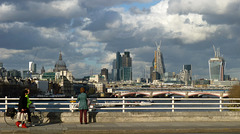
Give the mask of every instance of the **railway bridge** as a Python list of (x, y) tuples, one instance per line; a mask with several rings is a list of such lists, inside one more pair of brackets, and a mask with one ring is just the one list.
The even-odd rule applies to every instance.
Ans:
[(228, 97), (229, 93), (228, 92), (218, 91), (202, 91), (198, 92), (192, 91), (138, 91), (134, 92), (130, 91), (119, 91), (114, 95), (117, 97), (148, 97), (152, 98), (157, 97), (169, 97), (175, 95), (177, 95), (182, 96), (187, 98), (190, 97), (202, 97), (204, 95), (209, 95), (219, 97), (224, 97), (222, 98)]

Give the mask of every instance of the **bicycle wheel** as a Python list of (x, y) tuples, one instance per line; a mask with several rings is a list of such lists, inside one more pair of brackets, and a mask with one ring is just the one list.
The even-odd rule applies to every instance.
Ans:
[(35, 110), (32, 114), (31, 112), (31, 115), (32, 125), (36, 125), (34, 126), (41, 125), (43, 123), (44, 117), (42, 112), (40, 111)]
[(9, 116), (5, 115), (8, 113), (4, 112), (4, 120), (6, 124), (11, 126), (15, 126), (15, 123), (17, 122), (17, 118), (16, 120), (17, 117), (17, 114), (12, 115), (14, 116)]

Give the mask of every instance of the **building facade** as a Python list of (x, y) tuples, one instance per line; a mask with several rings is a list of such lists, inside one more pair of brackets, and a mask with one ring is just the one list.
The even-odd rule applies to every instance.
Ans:
[(153, 63), (153, 67), (154, 68), (150, 69), (150, 73), (151, 75), (153, 71), (158, 73), (155, 73), (159, 75), (159, 76), (153, 78), (153, 77), (150, 78), (152, 81), (157, 79), (154, 78), (162, 79), (161, 80), (164, 78), (165, 68), (164, 62), (163, 55), (160, 48), (161, 46), (161, 44), (158, 44), (156, 43), (157, 50), (155, 50), (154, 55), (154, 59), (152, 63)]
[(216, 52), (215, 50), (214, 48), (215, 56), (214, 58), (210, 58), (209, 62), (208, 60), (209, 66), (209, 70), (210, 80), (215, 81), (224, 81), (224, 73), (225, 61), (223, 57), (220, 57), (220, 52), (219, 48)]
[(180, 80), (186, 84), (184, 85), (190, 85), (192, 81), (192, 66), (190, 65), (183, 65), (183, 69), (180, 73), (179, 76), (180, 74)]
[(124, 52), (123, 56), (121, 56), (120, 52), (117, 52), (116, 55), (116, 59), (114, 60), (113, 61), (112, 78), (113, 81), (118, 81), (122, 80), (125, 81), (132, 80), (132, 58), (130, 56), (130, 52)]
[(37, 67), (36, 63), (35, 63), (31, 61), (29, 63), (29, 72), (33, 74), (35, 74), (37, 71)]
[(108, 69), (104, 68), (102, 69), (101, 70), (101, 75), (104, 76), (105, 76), (105, 80), (108, 81)]

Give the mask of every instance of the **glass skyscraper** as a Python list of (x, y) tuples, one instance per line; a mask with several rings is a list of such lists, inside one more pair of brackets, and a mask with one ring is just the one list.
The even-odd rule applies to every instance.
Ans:
[(158, 79), (163, 79), (165, 71), (165, 67), (162, 53), (161, 52), (161, 48), (160, 50), (161, 44), (158, 44), (156, 43), (157, 50), (155, 50), (153, 64), (153, 70), (151, 72), (151, 76), (153, 76), (152, 74), (153, 72), (157, 72), (156, 74), (160, 76), (153, 77), (155, 78), (151, 77), (151, 81)]
[(220, 56), (220, 52), (219, 48), (216, 52), (214, 47), (215, 56), (214, 58), (210, 58), (209, 63), (209, 70), (210, 80), (217, 81), (224, 81), (224, 71), (225, 61), (222, 56), (221, 58)]
[(132, 58), (130, 56), (130, 52), (124, 52), (123, 56), (121, 56), (120, 52), (117, 52), (116, 54), (116, 58), (113, 62), (112, 77), (113, 81), (115, 81), (124, 80), (122, 81), (132, 80)]

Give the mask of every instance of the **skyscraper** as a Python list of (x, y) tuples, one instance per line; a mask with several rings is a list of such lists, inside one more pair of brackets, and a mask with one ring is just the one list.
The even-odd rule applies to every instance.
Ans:
[(124, 81), (128, 80), (132, 80), (132, 58), (130, 56), (130, 52), (124, 52), (124, 54), (122, 57), (120, 53), (121, 52), (117, 52), (116, 54), (116, 58), (113, 62), (112, 77), (113, 80), (116, 81), (122, 80)]
[(121, 80), (125, 80), (124, 81), (128, 80), (132, 80), (132, 58), (130, 56), (130, 52), (124, 52), (124, 56), (123, 54), (122, 59), (121, 74)]
[(37, 68), (35, 63), (31, 61), (29, 63), (29, 72), (35, 74), (36, 72), (36, 68)]
[(102, 69), (101, 70), (101, 75), (105, 75), (106, 80), (108, 80), (108, 69), (104, 68)]
[[(156, 76), (155, 78), (163, 79), (165, 71), (165, 67), (162, 53), (161, 52), (161, 48), (160, 50), (161, 44), (162, 43), (158, 44), (156, 43), (157, 50), (155, 50), (154, 54), (153, 67), (153, 71), (157, 73), (155, 74), (157, 74), (161, 76)], [(153, 78), (150, 79), (154, 80)], [(152, 73), (151, 71), (150, 73)]]
[(122, 63), (121, 55), (120, 52), (116, 52), (116, 58), (113, 62), (112, 77), (113, 81), (119, 81), (120, 79), (120, 70)]
[(183, 70), (181, 71), (179, 75), (180, 75), (180, 80), (184, 82), (186, 84), (184, 85), (188, 85), (191, 84), (192, 78), (192, 66), (190, 65), (183, 65)]
[(225, 62), (224, 58), (220, 56), (220, 51), (219, 47), (216, 51), (215, 48), (213, 45), (215, 56), (214, 58), (210, 58), (209, 62), (208, 60), (209, 66), (209, 70), (210, 80), (217, 81), (224, 81), (224, 70)]
[(46, 73), (45, 72), (44, 66), (42, 66), (41, 73), (42, 74)]

